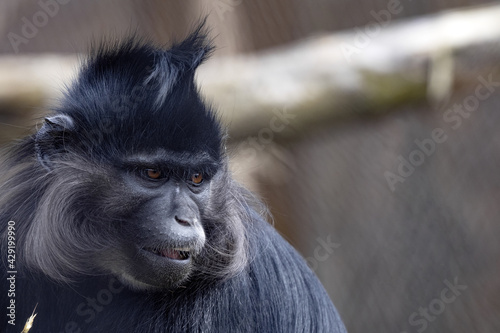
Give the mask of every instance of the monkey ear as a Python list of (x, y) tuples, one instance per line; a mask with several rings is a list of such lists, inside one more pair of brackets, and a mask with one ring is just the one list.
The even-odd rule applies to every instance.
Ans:
[(53, 160), (58, 154), (62, 154), (65, 150), (65, 144), (71, 131), (74, 127), (74, 121), (70, 116), (64, 115), (55, 115), (57, 116), (46, 117), (43, 125), (35, 136), (35, 151), (39, 162), (43, 167), (49, 171), (53, 170), (51, 166)]

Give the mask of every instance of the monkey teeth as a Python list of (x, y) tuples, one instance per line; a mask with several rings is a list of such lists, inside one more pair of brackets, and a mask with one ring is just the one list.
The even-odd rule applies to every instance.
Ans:
[(189, 258), (190, 254), (189, 249), (147, 249), (148, 251), (160, 256), (175, 260), (185, 260)]

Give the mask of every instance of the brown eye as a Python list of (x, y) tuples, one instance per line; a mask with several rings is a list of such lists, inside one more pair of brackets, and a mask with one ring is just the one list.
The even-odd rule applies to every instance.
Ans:
[(145, 172), (146, 176), (151, 179), (159, 179), (162, 175), (161, 171), (160, 171), (156, 169), (146, 169)]
[(195, 184), (201, 184), (202, 180), (203, 182), (203, 178), (202, 174), (198, 173), (196, 173), (191, 176), (191, 181)]

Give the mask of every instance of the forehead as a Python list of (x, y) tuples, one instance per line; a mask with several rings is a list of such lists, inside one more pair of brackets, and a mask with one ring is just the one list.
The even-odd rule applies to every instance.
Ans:
[(208, 165), (215, 164), (218, 162), (205, 151), (195, 152), (182, 152), (172, 151), (161, 148), (149, 153), (130, 154), (132, 155), (124, 157), (124, 162), (126, 163), (142, 165), (163, 165), (161, 164), (170, 165), (184, 166), (187, 168), (194, 167), (200, 165)]

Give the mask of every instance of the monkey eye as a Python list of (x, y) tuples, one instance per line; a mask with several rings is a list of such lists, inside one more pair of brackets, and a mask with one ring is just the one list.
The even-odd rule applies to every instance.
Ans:
[(191, 182), (196, 185), (198, 185), (202, 183), (203, 181), (203, 175), (200, 173), (193, 173), (191, 177)]
[(165, 178), (165, 176), (160, 170), (156, 169), (149, 168), (143, 170), (143, 174), (146, 178), (155, 180), (163, 178)]

